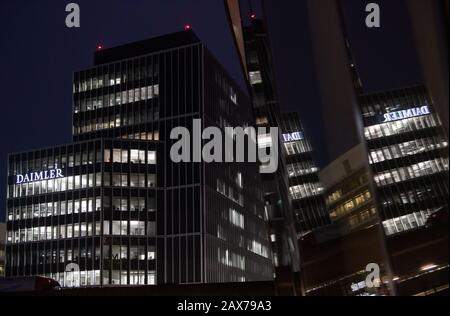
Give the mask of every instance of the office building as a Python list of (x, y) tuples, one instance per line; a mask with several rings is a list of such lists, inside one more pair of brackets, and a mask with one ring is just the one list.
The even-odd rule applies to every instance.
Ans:
[(289, 178), (289, 188), (291, 197), (293, 201), (293, 209), (295, 213), (297, 222), (297, 231), (302, 235), (316, 228), (330, 224), (330, 218), (327, 212), (323, 193), (324, 189), (319, 180), (317, 164), (314, 162), (313, 149), (305, 134), (298, 112), (282, 113), (282, 122), (283, 140), (286, 153), (286, 166)]
[[(214, 126), (219, 128), (254, 125), (251, 102), (191, 30), (95, 52), (95, 66), (75, 73), (73, 87), (73, 144), (11, 155), (9, 159), (8, 184), (8, 211), (7, 276), (41, 274), (54, 277), (67, 287), (73, 285), (73, 275), (80, 279), (79, 285), (196, 284), (271, 280), (273, 276), (270, 243), (264, 212), (264, 203), (258, 163), (239, 163), (173, 162), (170, 156), (171, 148), (177, 141), (171, 139), (170, 134), (174, 127), (186, 127), (196, 137), (194, 119), (201, 119), (200, 128)], [(64, 269), (69, 269), (69, 279)]]
[(364, 129), (369, 151), (369, 158), (380, 204), (379, 208), (383, 226), (387, 236), (393, 235), (415, 229), (426, 225), (427, 220), (431, 215), (448, 208), (448, 143), (438, 114), (434, 112), (433, 104), (427, 93), (426, 88), (422, 86), (413, 87), (362, 95), (360, 100), (362, 114), (364, 121)]

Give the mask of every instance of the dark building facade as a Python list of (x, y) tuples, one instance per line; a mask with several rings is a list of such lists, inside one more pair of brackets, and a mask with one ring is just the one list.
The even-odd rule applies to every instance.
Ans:
[[(256, 125), (262, 127), (279, 127), (279, 138), (282, 139), (281, 127), (282, 119), (279, 107), (269, 41), (269, 37), (264, 20), (251, 17), (250, 25), (243, 28), (248, 76), (248, 80), (253, 101), (254, 114), (256, 118)], [(289, 184), (287, 174), (284, 148), (279, 145), (279, 155), (278, 170), (271, 174), (262, 174), (265, 200), (267, 209), (272, 239), (272, 247), (274, 254), (274, 267), (284, 267), (291, 266), (295, 272), (299, 270), (299, 253), (296, 240), (296, 223), (289, 192)], [(258, 146), (262, 146), (261, 140)]]
[(331, 224), (324, 198), (324, 189), (322, 184), (320, 183), (318, 174), (319, 170), (313, 158), (313, 149), (310, 143), (307, 139), (298, 113), (282, 113), (282, 122), (283, 140), (286, 153), (286, 166), (289, 178), (289, 188), (291, 197), (293, 201), (293, 207), (297, 221), (297, 230), (300, 236), (316, 228)]
[[(254, 113), (257, 127), (279, 127), (278, 143), (282, 144), (281, 122), (282, 118), (278, 101), (276, 81), (269, 35), (265, 19), (264, 4), (260, 3), (259, 7), (260, 17), (255, 14), (251, 5), (247, 8), (240, 0), (228, 0), (224, 2), (227, 10), (230, 28), (234, 38), (237, 51), (240, 58), (243, 73), (247, 80), (248, 89), (252, 99)], [(289, 184), (285, 161), (285, 152), (283, 146), (278, 146), (278, 170), (274, 173), (262, 175), (264, 196), (269, 222), (273, 254), (273, 260), (280, 287), (285, 287), (288, 292), (294, 288), (288, 289), (293, 283), (292, 272), (298, 272), (300, 268), (300, 256), (297, 241), (296, 221), (289, 192)], [(271, 143), (262, 138), (259, 141), (259, 149), (274, 148)]]
[[(116, 238), (113, 224), (125, 217), (127, 228), (135, 219), (129, 189), (134, 172), (130, 173), (132, 153), (119, 147), (107, 147), (112, 151), (113, 167), (126, 174), (112, 175), (110, 180), (124, 181), (119, 189), (105, 185), (99, 188), (101, 195), (112, 190), (114, 198), (128, 197), (119, 204), (121, 209), (116, 211), (114, 201), (110, 201), (113, 206), (109, 235), (102, 230), (98, 241), (101, 259), (99, 268), (89, 266), (88, 270), (99, 276), (100, 284), (95, 280), (94, 285), (217, 283), (272, 280), (271, 250), (264, 210), (264, 202), (258, 163), (208, 163), (201, 161), (174, 163), (171, 158), (171, 148), (178, 141), (171, 138), (172, 129), (184, 126), (192, 135), (191, 142), (199, 141), (202, 146), (207, 140), (201, 140), (201, 131), (207, 127), (217, 127), (223, 131), (225, 127), (254, 126), (251, 102), (191, 30), (95, 52), (95, 67), (74, 73), (73, 136), (75, 144), (113, 143), (155, 147), (157, 158), (155, 166), (147, 165), (138, 154), (137, 160), (142, 161), (145, 180), (157, 170), (154, 188), (146, 187), (151, 198), (153, 213), (147, 210), (141, 237), (132, 237), (123, 232), (124, 237)], [(25, 224), (28, 219), (16, 218), (14, 214), (7, 224), (11, 239), (8, 245), (7, 271), (9, 275), (55, 273), (39, 261), (37, 268), (29, 268), (13, 258), (16, 253), (21, 256), (27, 243), (15, 238), (16, 231), (26, 225), (37, 227), (39, 221)], [(9, 180), (12, 186), (16, 172), (37, 171), (33, 165), (20, 170), (10, 169)], [(135, 265), (135, 245), (131, 240), (137, 238), (137, 244), (146, 246), (143, 256), (139, 247)], [(28, 159), (18, 155), (12, 155), (9, 164)], [(18, 197), (9, 194), (7, 202), (14, 206)], [(138, 282), (132, 281), (138, 264)], [(102, 203), (100, 214), (109, 213)], [(103, 160), (101, 169), (107, 169), (109, 164)], [(193, 149), (191, 157), (201, 154)], [(39, 170), (49, 169), (45, 164)], [(143, 181), (138, 174), (137, 182)], [(66, 256), (65, 263), (70, 261)]]

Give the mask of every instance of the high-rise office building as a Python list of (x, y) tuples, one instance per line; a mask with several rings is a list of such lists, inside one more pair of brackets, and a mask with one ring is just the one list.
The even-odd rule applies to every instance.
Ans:
[(330, 218), (327, 211), (324, 199), (324, 189), (319, 180), (318, 172), (319, 170), (313, 156), (313, 149), (304, 132), (298, 112), (282, 113), (282, 122), (283, 140), (286, 153), (286, 166), (289, 178), (289, 188), (291, 197), (293, 201), (293, 208), (296, 216), (297, 224), (297, 230), (300, 236), (316, 228), (330, 224)]
[[(192, 135), (188, 142), (204, 145), (206, 140), (200, 140), (202, 128), (214, 126), (219, 128), (254, 125), (251, 102), (192, 31), (185, 31), (96, 52), (94, 67), (74, 73), (73, 144), (10, 155), (8, 172), (8, 231), (6, 271), (8, 276), (41, 274), (53, 277), (65, 285), (102, 285), (214, 283), (272, 280), (271, 250), (264, 210), (264, 202), (258, 163), (207, 163), (202, 161), (174, 163), (170, 156), (171, 148), (178, 141), (170, 138), (174, 127), (185, 127)], [(189, 159), (202, 153), (192, 149)]]

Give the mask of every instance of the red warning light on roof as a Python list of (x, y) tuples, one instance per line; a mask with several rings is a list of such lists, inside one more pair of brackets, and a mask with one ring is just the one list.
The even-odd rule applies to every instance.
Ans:
[(256, 14), (251, 14), (251, 16), (250, 16), (252, 20), (256, 19)]
[(190, 24), (186, 24), (184, 27), (185, 30), (187, 31), (192, 29), (192, 26)]
[(103, 49), (103, 46), (102, 45), (98, 45), (97, 48), (98, 52), (99, 51)]

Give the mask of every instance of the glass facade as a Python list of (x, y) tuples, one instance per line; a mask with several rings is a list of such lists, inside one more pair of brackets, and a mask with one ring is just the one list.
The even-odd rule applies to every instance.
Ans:
[[(297, 234), (296, 219), (293, 210), (289, 190), (289, 182), (285, 160), (285, 151), (280, 145), (278, 155), (279, 159), (277, 172), (273, 174), (262, 174), (265, 204), (269, 225), (273, 255), (273, 262), (276, 268), (276, 275), (280, 276), (286, 273), (298, 272), (300, 268), (300, 255), (297, 243)], [(272, 58), (269, 43), (269, 37), (264, 20), (253, 19), (250, 24), (243, 29), (243, 35), (246, 58), (246, 68), (253, 101), (253, 110), (256, 117), (256, 126), (261, 127), (281, 127), (282, 117), (278, 102)], [(258, 139), (259, 148), (273, 147), (270, 137), (263, 136)], [(287, 293), (293, 289), (287, 289), (291, 284), (279, 285), (286, 288)], [(281, 128), (278, 143), (282, 142)]]
[(296, 215), (299, 235), (307, 233), (316, 228), (330, 224), (330, 219), (325, 205), (323, 185), (320, 183), (318, 175), (319, 169), (315, 163), (313, 157), (313, 149), (309, 142), (306, 138), (300, 120), (298, 113), (283, 113), (282, 118), (282, 126), (284, 145), (286, 152), (286, 163), (289, 180), (289, 189), (291, 197), (293, 201), (293, 207)]

